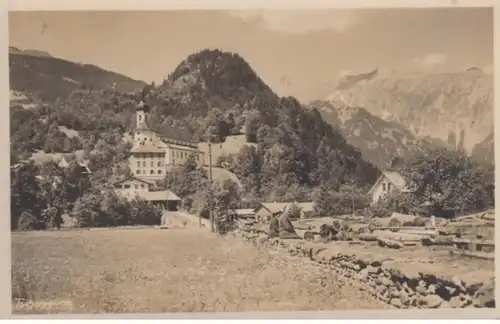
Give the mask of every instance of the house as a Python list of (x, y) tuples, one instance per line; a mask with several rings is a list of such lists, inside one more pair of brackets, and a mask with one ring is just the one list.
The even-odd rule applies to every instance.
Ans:
[[(70, 167), (71, 163), (69, 162), (73, 157), (73, 155), (69, 153), (65, 154), (59, 154), (57, 153), (53, 154), (37, 153), (31, 158), (11, 166), (11, 169), (17, 172), (21, 166), (28, 163), (32, 163), (38, 167), (42, 167), (49, 162), (53, 162), (56, 168), (62, 169), (66, 169)], [(79, 176), (80, 185), (89, 186), (89, 180), (88, 176), (92, 173), (87, 164), (89, 162), (75, 154), (76, 159), (75, 161), (77, 168), (77, 172), (79, 173), (80, 177)], [(45, 176), (42, 168), (42, 173), (35, 176), (38, 181), (44, 181), (51, 177), (52, 179), (52, 185), (54, 188), (61, 184), (62, 180), (60, 176), (54, 175), (49, 177), (45, 172)]]
[(234, 210), (234, 213), (238, 219), (253, 219), (255, 216), (255, 210), (253, 209), (238, 209)]
[(161, 206), (166, 210), (171, 211), (177, 211), (181, 203), (181, 199), (170, 191), (166, 190), (164, 191), (149, 191), (139, 192), (139, 197), (145, 200)]
[(134, 177), (135, 176), (131, 176), (121, 179), (111, 179), (110, 183), (111, 182), (116, 193), (122, 196), (129, 197), (135, 197), (141, 192), (148, 192), (149, 190), (154, 188), (155, 184), (154, 182)]
[(270, 220), (275, 213), (284, 212), (291, 206), (295, 203), (301, 210), (301, 218), (306, 218), (313, 214), (314, 210), (313, 209), (314, 203), (310, 202), (304, 202), (300, 203), (294, 202), (275, 202), (273, 203), (262, 203), (260, 207), (255, 214), (255, 219), (258, 221), (265, 221)]
[(151, 191), (155, 189), (156, 185), (154, 181), (139, 178), (132, 176), (130, 176), (125, 178), (117, 180), (111, 180), (114, 190), (118, 195), (129, 199), (140, 198), (153, 203), (161, 205), (164, 208), (168, 210), (177, 210), (181, 201), (180, 198), (170, 191)]
[(151, 122), (149, 114), (150, 108), (141, 101), (137, 107), (136, 112), (136, 127), (133, 140), (133, 146), (131, 150), (131, 156), (129, 159), (129, 166), (133, 174), (139, 178), (149, 180), (159, 180), (164, 179), (167, 167), (174, 166), (183, 165), (190, 156), (194, 155), (200, 166), (204, 163), (204, 152), (198, 149), (198, 144), (192, 140), (191, 134), (187, 128), (182, 128), (171, 126), (160, 128), (154, 126)]
[(374, 204), (385, 198), (391, 193), (395, 192), (406, 193), (411, 193), (411, 190), (407, 186), (406, 180), (404, 178), (399, 172), (393, 171), (384, 171), (381, 175), (377, 180), (368, 193), (369, 196), (371, 196), (371, 203)]

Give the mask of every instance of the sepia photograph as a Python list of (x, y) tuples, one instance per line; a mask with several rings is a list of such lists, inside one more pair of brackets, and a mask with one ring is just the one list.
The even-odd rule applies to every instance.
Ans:
[(495, 308), (494, 40), (494, 11), (492, 7), (421, 8), (265, 9), (225, 10), (9, 11), (8, 18), (10, 169), (11, 307), (13, 315), (81, 314), (226, 313), (362, 310), (467, 309)]

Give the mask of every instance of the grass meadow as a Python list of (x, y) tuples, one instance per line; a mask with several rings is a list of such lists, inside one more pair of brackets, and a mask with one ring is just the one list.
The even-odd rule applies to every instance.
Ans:
[(219, 237), (200, 229), (104, 229), (73, 231), (12, 233), (12, 309), (14, 314), (80, 313), (234, 312), (247, 311), (328, 310), (362, 308), (388, 308), (357, 288), (355, 283), (339, 278), (332, 272), (286, 255), (253, 247), (231, 236)]

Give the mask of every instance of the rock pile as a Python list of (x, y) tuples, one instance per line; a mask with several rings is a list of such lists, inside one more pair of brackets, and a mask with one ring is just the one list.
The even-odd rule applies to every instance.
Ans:
[(433, 274), (416, 272), (391, 266), (390, 262), (380, 261), (369, 255), (359, 256), (338, 252), (324, 244), (317, 244), (299, 240), (281, 240), (277, 237), (269, 239), (266, 234), (240, 232), (242, 237), (252, 243), (261, 247), (286, 249), (291, 255), (303, 256), (327, 267), (345, 277), (357, 280), (363, 283), (363, 288), (376, 298), (397, 308), (451, 308), (486, 307), (495, 308), (494, 289), (494, 284), (493, 280), (488, 281), (481, 284), (467, 284), (456, 277), (439, 277)]

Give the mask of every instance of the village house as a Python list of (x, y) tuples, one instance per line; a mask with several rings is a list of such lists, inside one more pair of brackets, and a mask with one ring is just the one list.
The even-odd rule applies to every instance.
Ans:
[(255, 217), (255, 210), (253, 209), (236, 209), (235, 208), (234, 213), (237, 219), (254, 219)]
[(300, 203), (294, 202), (274, 202), (272, 203), (262, 203), (260, 207), (255, 214), (256, 221), (267, 221), (271, 219), (272, 215), (280, 212), (284, 212), (294, 204), (296, 204), (301, 210), (301, 214), (300, 218), (305, 218), (310, 217), (314, 212), (314, 208), (313, 210), (314, 203), (310, 202), (304, 202)]
[(120, 196), (131, 200), (135, 198), (139, 198), (157, 204), (170, 211), (176, 211), (180, 206), (181, 199), (169, 190), (159, 191), (155, 191), (156, 185), (154, 181), (141, 179), (133, 176), (111, 181), (115, 192)]
[[(41, 167), (49, 162), (53, 162), (57, 168), (62, 169), (66, 169), (70, 167), (70, 162), (73, 156), (69, 153), (65, 154), (36, 154), (36, 157), (23, 161), (11, 166), (11, 169), (16, 172), (22, 165), (28, 163), (32, 163), (37, 166)], [(88, 161), (84, 160), (82, 157), (76, 156), (76, 165), (78, 166), (77, 170), (80, 176), (80, 181), (88, 182), (88, 176), (92, 174), (92, 173), (88, 166)], [(62, 181), (59, 176), (54, 176), (52, 180), (52, 185), (55, 189)], [(41, 181), (46, 180), (46, 176), (38, 174), (40, 175), (36, 175), (36, 180)]]
[(138, 178), (149, 180), (160, 180), (164, 178), (166, 172), (169, 167), (183, 165), (190, 156), (194, 156), (199, 165), (204, 165), (204, 152), (198, 149), (198, 144), (194, 142), (188, 129), (170, 126), (159, 129), (153, 126), (149, 118), (149, 114), (150, 108), (141, 101), (136, 110), (136, 127), (134, 135), (133, 144), (129, 161), (129, 166), (133, 174)]
[(411, 193), (411, 190), (407, 186), (407, 184), (404, 178), (399, 172), (393, 171), (384, 171), (380, 176), (367, 194), (371, 197), (371, 203), (374, 204), (378, 203), (382, 199), (388, 198), (388, 195), (394, 192), (407, 193)]

